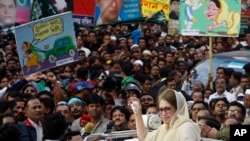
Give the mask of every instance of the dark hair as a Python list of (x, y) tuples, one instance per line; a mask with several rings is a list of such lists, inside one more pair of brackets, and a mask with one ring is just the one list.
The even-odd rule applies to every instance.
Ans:
[(86, 98), (86, 105), (93, 104), (94, 103), (98, 103), (103, 106), (105, 102), (104, 103), (104, 99), (100, 96), (94, 93), (93, 94), (89, 94)]
[(172, 77), (167, 77), (164, 81), (166, 86), (169, 82), (171, 82), (176, 80)]
[(203, 104), (206, 109), (208, 109), (208, 104), (206, 102), (202, 101), (196, 101), (192, 104), (191, 109), (193, 109), (194, 105), (197, 104)]
[(60, 141), (67, 141), (71, 140), (73, 136), (75, 136), (80, 135), (80, 131), (72, 131), (70, 132), (69, 132), (63, 135), (60, 139)]
[(67, 128), (66, 120), (65, 120), (64, 116), (58, 113), (53, 113), (55, 114), (51, 114), (44, 117), (44, 120), (42, 124), (43, 132), (43, 139), (59, 139), (64, 133)]
[(15, 103), (14, 101), (0, 101), (0, 113), (5, 113), (9, 108), (14, 107)]
[(213, 116), (202, 116), (197, 118), (199, 119), (197, 120), (203, 120), (201, 119), (205, 120), (205, 124), (211, 127), (213, 127), (217, 129), (218, 130), (220, 130), (221, 125), (220, 124), (218, 120)]
[(130, 63), (126, 63), (122, 65), (121, 66), (122, 72), (124, 72), (126, 76), (131, 76), (133, 73), (132, 68), (133, 68)]
[(4, 114), (0, 114), (0, 125), (3, 125), (3, 119), (6, 117), (11, 117), (15, 120), (15, 124), (17, 124), (17, 122), (14, 115), (10, 113), (2, 113)]
[(79, 67), (81, 68), (78, 68), (76, 72), (77, 78), (79, 78), (85, 80), (87, 79), (88, 72), (88, 68), (84, 67)]
[(236, 71), (234, 72), (230, 75), (234, 77), (232, 78), (234, 78), (239, 82), (240, 82), (242, 75), (242, 73), (238, 71)]
[[(214, 110), (216, 103), (220, 101), (224, 101), (228, 106), (229, 102), (226, 97), (222, 97), (220, 98), (216, 98), (211, 100), (209, 105), (210, 107), (210, 109), (211, 107), (213, 111)], [(213, 100), (214, 103), (213, 108), (211, 104)]]
[(242, 115), (245, 116), (246, 114), (246, 108), (244, 107), (245, 106), (240, 103), (236, 101), (232, 101), (234, 102), (230, 102), (227, 107), (228, 107), (227, 110), (232, 106), (236, 106), (240, 108), (241, 110)]
[(171, 69), (167, 67), (163, 67), (159, 69), (159, 73), (161, 78), (166, 77), (167, 77)]
[(119, 111), (125, 115), (126, 121), (129, 121), (130, 114), (131, 114), (128, 109), (122, 106), (117, 106), (113, 108), (110, 113), (111, 119), (112, 120), (113, 113), (118, 110)]
[(18, 128), (14, 125), (8, 124), (3, 124), (5, 125), (0, 125), (0, 140), (3, 141), (18, 141), (21, 135), (21, 134)]
[(46, 107), (44, 108), (49, 108), (50, 110), (48, 114), (52, 114), (54, 111), (55, 106), (54, 101), (53, 99), (49, 98), (39, 98), (40, 102)]
[(44, 91), (40, 91), (37, 95), (38, 99), (39, 98), (43, 95), (47, 95), (51, 98), (53, 98), (53, 95), (50, 91), (46, 90), (42, 90)]

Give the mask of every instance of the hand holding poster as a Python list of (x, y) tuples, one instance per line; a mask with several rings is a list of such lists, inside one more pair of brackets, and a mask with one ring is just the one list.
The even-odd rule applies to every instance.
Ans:
[(241, 17), (240, 15), (241, 5), (241, 1), (237, 0), (181, 0), (180, 14), (180, 18), (179, 20), (181, 32), (182, 35), (205, 36), (238, 36), (240, 27), (240, 21)]
[(24, 76), (31, 74), (38, 71), (42, 71), (50, 68), (55, 67), (76, 61), (78, 60), (75, 35), (73, 26), (73, 22), (67, 22), (72, 20), (72, 15), (70, 11), (66, 13), (60, 14), (32, 22), (18, 27), (16, 27), (16, 38), (18, 50), (19, 58), (22, 70), (23, 70)]

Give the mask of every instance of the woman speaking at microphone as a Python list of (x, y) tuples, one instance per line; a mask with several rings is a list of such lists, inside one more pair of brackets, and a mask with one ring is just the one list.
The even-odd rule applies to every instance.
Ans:
[(129, 103), (132, 108), (135, 115), (137, 135), (140, 141), (166, 141), (164, 140), (173, 141), (200, 141), (200, 129), (198, 125), (192, 121), (189, 117), (186, 101), (182, 93), (169, 89), (167, 89), (158, 96), (158, 101), (157, 99), (159, 109), (159, 113), (160, 117), (163, 122), (163, 124), (162, 125), (158, 127), (158, 129), (152, 132), (148, 132), (148, 131), (144, 125), (142, 117), (141, 106), (138, 99), (136, 97), (132, 97), (129, 99)]

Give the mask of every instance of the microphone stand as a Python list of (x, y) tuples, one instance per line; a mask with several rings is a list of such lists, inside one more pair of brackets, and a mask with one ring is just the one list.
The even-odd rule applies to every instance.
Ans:
[(84, 140), (85, 141), (89, 141), (89, 139), (94, 138), (105, 138), (105, 140), (107, 139), (118, 138), (129, 137), (136, 136), (137, 134), (136, 130), (128, 130), (124, 131), (117, 131), (109, 133), (105, 133), (107, 134), (103, 133), (92, 134), (90, 135), (85, 137)]

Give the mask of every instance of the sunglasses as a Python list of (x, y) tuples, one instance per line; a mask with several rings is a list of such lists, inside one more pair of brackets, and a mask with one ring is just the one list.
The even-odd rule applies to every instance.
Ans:
[(171, 107), (161, 107), (160, 106), (159, 111), (160, 114), (164, 112), (166, 113), (170, 113), (169, 112), (171, 109)]

